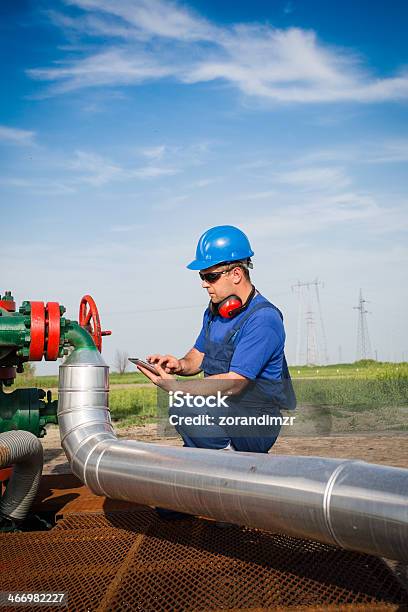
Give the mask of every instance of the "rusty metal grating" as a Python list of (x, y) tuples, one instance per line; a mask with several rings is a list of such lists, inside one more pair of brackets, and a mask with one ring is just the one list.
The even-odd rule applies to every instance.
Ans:
[(69, 611), (109, 611), (134, 610), (138, 611), (213, 610), (331, 610), (342, 611), (401, 610), (408, 601), (408, 594), (381, 560), (318, 543), (234, 526), (220, 529), (209, 521), (194, 519), (172, 522), (161, 521), (149, 507), (134, 511), (67, 514), (52, 531), (0, 535), (1, 565), (0, 590), (69, 592)]

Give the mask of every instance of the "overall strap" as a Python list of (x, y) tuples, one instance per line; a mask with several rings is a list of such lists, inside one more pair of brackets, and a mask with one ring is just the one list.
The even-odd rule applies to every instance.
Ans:
[(256, 304), (251, 308), (249, 308), (245, 315), (237, 321), (230, 331), (226, 335), (223, 342), (229, 343), (238, 332), (242, 326), (253, 314), (259, 310), (266, 308), (273, 308), (277, 310), (282, 320), (283, 320), (282, 314), (278, 308), (269, 302), (263, 302)]
[(207, 322), (206, 320), (205, 329), (205, 336), (207, 340), (209, 337), (210, 328), (211, 324), (214, 319), (214, 316), (211, 311), (209, 307), (208, 306), (204, 314), (208, 313)]

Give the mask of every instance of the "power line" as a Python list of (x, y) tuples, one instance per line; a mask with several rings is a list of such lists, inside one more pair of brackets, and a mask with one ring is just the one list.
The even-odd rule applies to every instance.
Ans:
[[(143, 313), (175, 311), (180, 310), (200, 308), (201, 309), (205, 309), (208, 304), (197, 304), (193, 305), (171, 306), (159, 308), (151, 308), (147, 307), (142, 309), (135, 309), (123, 311), (103, 311), (103, 316), (110, 316), (123, 315)], [(288, 291), (284, 291), (286, 292), (274, 293), (274, 298), (285, 295), (289, 295), (291, 293)]]
[(192, 309), (198, 308), (202, 309), (206, 306), (201, 304), (199, 305), (191, 305), (177, 306), (173, 306), (162, 308), (149, 308), (128, 310), (126, 311), (103, 312), (104, 317), (105, 316), (126, 315), (131, 314), (145, 313), (156, 312), (163, 312), (179, 310)]

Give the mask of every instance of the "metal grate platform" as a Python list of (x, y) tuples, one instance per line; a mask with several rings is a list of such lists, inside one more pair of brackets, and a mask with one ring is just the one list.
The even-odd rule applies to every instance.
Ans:
[[(69, 611), (167, 611), (229, 610), (354, 611), (405, 610), (408, 594), (385, 564), (375, 557), (342, 550), (322, 544), (235, 526), (220, 528), (210, 521), (195, 518), (170, 522), (159, 519), (153, 510), (142, 506), (85, 511), (87, 497), (91, 508), (108, 500), (97, 498), (84, 488), (80, 512), (72, 512), (72, 501), (79, 505), (81, 494), (73, 500), (60, 489), (61, 495), (52, 494), (47, 503), (65, 502), (69, 505), (58, 510), (63, 516), (51, 531), (10, 534), (0, 534), (0, 553), (1, 557), (0, 590), (69, 592)], [(44, 611), (58, 608), (40, 607)]]

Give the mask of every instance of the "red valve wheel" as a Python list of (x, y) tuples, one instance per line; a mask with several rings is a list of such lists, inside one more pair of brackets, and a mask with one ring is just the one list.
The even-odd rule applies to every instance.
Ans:
[(79, 325), (85, 328), (90, 333), (99, 352), (102, 350), (102, 336), (112, 335), (110, 330), (102, 331), (100, 321), (98, 310), (95, 302), (90, 295), (85, 295), (81, 300), (79, 312)]
[(31, 310), (31, 338), (29, 350), (29, 361), (41, 361), (44, 353), (45, 333), (45, 307), (43, 302), (32, 301), (30, 302)]
[(59, 303), (55, 302), (48, 302), (46, 308), (46, 320), (48, 332), (46, 354), (45, 359), (48, 361), (53, 361), (58, 359), (60, 339), (60, 315), (61, 317)]

